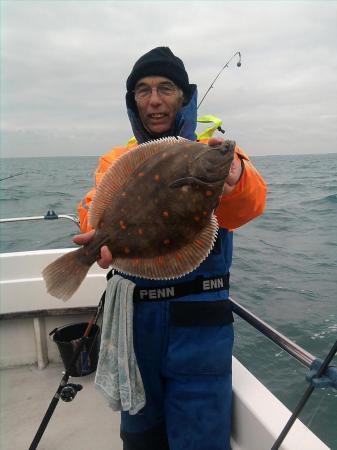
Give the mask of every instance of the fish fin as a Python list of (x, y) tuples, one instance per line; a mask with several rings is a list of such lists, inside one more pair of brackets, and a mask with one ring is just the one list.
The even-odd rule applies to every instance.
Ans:
[(212, 215), (209, 222), (193, 240), (193, 241), (176, 251), (168, 254), (151, 258), (144, 258), (137, 260), (130, 258), (117, 258), (112, 262), (112, 266), (124, 274), (144, 278), (158, 280), (179, 278), (191, 272), (198, 267), (209, 254), (216, 240), (218, 228), (218, 223), (216, 217)]
[(84, 264), (78, 257), (78, 253), (83, 249), (78, 249), (60, 257), (50, 264), (43, 270), (42, 274), (46, 284), (47, 292), (53, 296), (66, 301), (73, 295), (80, 285), (85, 277), (91, 265)]
[(182, 142), (191, 142), (186, 139), (181, 137), (167, 137), (141, 144), (124, 154), (114, 162), (106, 172), (98, 187), (94, 198), (90, 206), (89, 213), (89, 226), (96, 229), (105, 210), (119, 192), (127, 180), (136, 168), (152, 156), (165, 148), (175, 145)]

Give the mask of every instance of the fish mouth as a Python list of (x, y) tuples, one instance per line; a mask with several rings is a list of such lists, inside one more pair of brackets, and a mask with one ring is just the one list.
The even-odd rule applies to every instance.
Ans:
[(223, 144), (218, 146), (212, 146), (193, 160), (190, 170), (190, 174), (194, 179), (198, 179), (200, 183), (217, 184), (225, 181), (228, 176), (234, 156), (234, 145), (228, 146)]

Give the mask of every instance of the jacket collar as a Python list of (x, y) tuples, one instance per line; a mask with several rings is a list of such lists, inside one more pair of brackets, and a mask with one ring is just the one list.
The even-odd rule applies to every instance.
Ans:
[[(196, 140), (196, 136), (195, 132), (197, 124), (197, 85), (190, 85), (191, 89), (191, 95), (188, 103), (181, 108), (178, 113), (175, 120), (174, 129), (160, 137), (173, 136), (180, 136), (192, 140)], [(127, 95), (127, 99), (126, 99), (128, 115), (135, 138), (139, 144), (143, 143), (155, 138), (148, 133), (143, 126), (138, 115), (134, 102), (131, 102)]]

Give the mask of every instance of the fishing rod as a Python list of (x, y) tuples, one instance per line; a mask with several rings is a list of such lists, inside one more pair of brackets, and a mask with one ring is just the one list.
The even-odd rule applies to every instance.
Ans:
[(208, 89), (202, 98), (197, 107), (198, 110), (200, 106), (208, 94), (211, 89), (213, 88), (216, 81), (224, 69), (228, 67), (231, 61), (238, 55), (239, 61), (238, 59), (237, 66), (237, 67), (241, 67), (241, 52), (239, 51), (237, 51), (225, 64), (221, 69), (215, 78), (212, 82)]
[(4, 180), (16, 177), (24, 174), (28, 173), (30, 172), (21, 172), (23, 173), (19, 173), (8, 176), (0, 179), (0, 181), (4, 181)]
[(0, 182), (5, 180), (9, 179), (26, 174), (39, 173), (40, 173), (40, 171), (32, 170), (28, 171), (26, 171), (18, 173), (13, 174), (5, 177), (4, 178), (0, 178)]
[[(76, 363), (85, 345), (88, 341), (92, 329), (96, 324), (103, 307), (104, 309), (105, 295), (106, 291), (104, 291), (102, 295), (96, 311), (94, 315), (89, 322), (82, 337), (79, 339), (79, 343), (73, 354), (69, 364), (65, 367), (65, 371), (56, 392), (53, 397), (37, 431), (29, 448), (29, 450), (36, 450), (37, 447), (51, 418), (58, 403), (61, 397), (62, 401), (68, 402), (72, 401), (75, 397), (78, 391), (82, 390), (82, 385), (78, 384), (68, 383), (72, 370)], [(94, 336), (94, 340), (97, 338), (98, 330)], [(54, 332), (52, 331), (50, 335)], [(90, 353), (91, 350), (87, 352)], [(93, 347), (93, 343), (91, 347)]]
[[(286, 424), (275, 442), (271, 448), (271, 450), (278, 450), (295, 421), (316, 387), (313, 381), (317, 381), (317, 387), (322, 387), (333, 386), (337, 388), (337, 384), (336, 367), (330, 367), (329, 369), (329, 364), (334, 357), (337, 351), (337, 341), (336, 341), (325, 358), (322, 363), (317, 370), (312, 371), (313, 373), (312, 383), (307, 387), (298, 403), (295, 408), (291, 416)], [(326, 384), (322, 383), (322, 385), (320, 386), (320, 378), (325, 375), (328, 368), (332, 374), (331, 380), (327, 380)], [(334, 371), (331, 369), (335, 369)], [(310, 372), (309, 375), (310, 378)]]
[(310, 369), (306, 376), (306, 380), (311, 383), (306, 389), (294, 410), (291, 416), (273, 445), (270, 450), (278, 450), (312, 393), (316, 387), (333, 387), (337, 390), (337, 368), (329, 365), (337, 352), (337, 340), (323, 361), (317, 358), (295, 343), (258, 317), (246, 308), (230, 297), (229, 300), (231, 304), (233, 312), (255, 328), (278, 346), (296, 359), (305, 366)]

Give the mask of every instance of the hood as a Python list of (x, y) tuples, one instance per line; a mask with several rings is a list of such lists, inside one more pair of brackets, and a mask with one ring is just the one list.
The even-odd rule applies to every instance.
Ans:
[[(197, 86), (192, 84), (190, 87), (190, 97), (188, 103), (180, 109), (177, 115), (173, 129), (172, 129), (160, 137), (175, 136), (180, 136), (192, 140), (196, 140), (196, 136), (195, 132), (197, 124)], [(127, 93), (126, 96), (127, 112), (135, 138), (139, 144), (158, 138), (158, 136), (151, 136), (149, 132), (143, 127), (139, 117), (137, 108), (133, 98), (133, 94)]]

